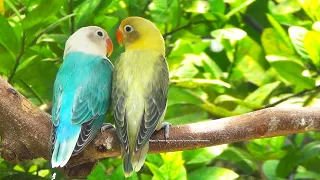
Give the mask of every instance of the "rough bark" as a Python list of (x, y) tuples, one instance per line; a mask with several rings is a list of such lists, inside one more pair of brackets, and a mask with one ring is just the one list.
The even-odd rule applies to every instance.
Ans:
[[(155, 133), (151, 138), (150, 148), (149, 153), (153, 153), (168, 152), (206, 147), (221, 144), (225, 144), (240, 141), (284, 135), (316, 130), (320, 129), (320, 108), (268, 108), (238, 116), (183, 125), (170, 127), (170, 138), (165, 140), (163, 130)], [(50, 116), (32, 104), (25, 98), (11, 87), (8, 83), (0, 78), (0, 135), (2, 139), (0, 146), (0, 154), (6, 161), (15, 162), (42, 157), (50, 161), (50, 141), (51, 125)], [(64, 171), (69, 177), (85, 177), (94, 167), (98, 159), (109, 157), (120, 156), (120, 149), (119, 142), (114, 129), (110, 129), (97, 136), (84, 152), (72, 158), (67, 165)]]

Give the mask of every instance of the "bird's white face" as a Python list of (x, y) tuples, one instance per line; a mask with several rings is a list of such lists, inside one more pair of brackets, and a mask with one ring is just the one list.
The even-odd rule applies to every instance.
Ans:
[(94, 55), (105, 57), (107, 53), (109, 57), (110, 56), (113, 50), (113, 45), (106, 31), (99, 27), (95, 26), (87, 26), (89, 27), (85, 27), (81, 28), (71, 35), (67, 41), (65, 47), (64, 56), (69, 53), (74, 52), (81, 52)]

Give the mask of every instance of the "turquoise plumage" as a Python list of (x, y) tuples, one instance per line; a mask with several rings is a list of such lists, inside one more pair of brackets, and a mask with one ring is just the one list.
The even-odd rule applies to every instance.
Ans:
[(111, 102), (110, 98), (113, 66), (109, 60), (105, 56), (96, 54), (90, 54), (86, 52), (74, 50), (70, 52), (65, 53), (64, 61), (56, 77), (54, 88), (52, 116), (53, 128), (53, 137), (52, 141), (53, 145), (52, 160), (51, 158), (52, 167), (61, 167), (65, 166), (71, 156), (79, 153), (84, 149), (100, 130), (102, 126)]

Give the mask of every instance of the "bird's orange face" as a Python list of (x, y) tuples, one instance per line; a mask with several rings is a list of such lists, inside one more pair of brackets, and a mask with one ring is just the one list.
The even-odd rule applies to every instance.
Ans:
[(120, 27), (119, 27), (116, 33), (116, 38), (119, 44), (122, 45), (123, 43), (123, 35), (124, 35), (122, 31), (120, 29)]
[(126, 46), (135, 42), (140, 38), (140, 34), (138, 28), (139, 26), (140, 28), (141, 24), (139, 24), (136, 17), (129, 17), (122, 21), (116, 33), (116, 37), (118, 42), (121, 46), (123, 44)]
[(164, 40), (160, 32), (154, 24), (150, 21), (141, 17), (128, 17), (122, 21), (116, 33), (116, 38), (120, 45), (124, 45), (127, 51), (128, 50), (135, 50), (140, 49), (138, 50), (145, 49), (159, 51), (160, 53), (164, 55), (165, 50), (164, 45)]

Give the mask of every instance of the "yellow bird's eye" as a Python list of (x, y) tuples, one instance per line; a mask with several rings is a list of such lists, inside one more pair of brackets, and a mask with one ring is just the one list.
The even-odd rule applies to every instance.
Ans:
[(128, 25), (126, 25), (124, 26), (124, 30), (126, 33), (130, 33), (134, 30), (132, 26)]

